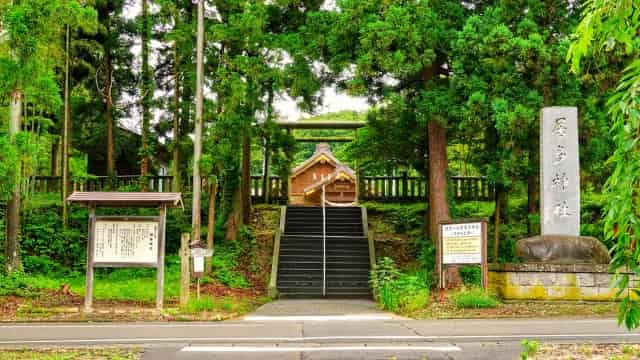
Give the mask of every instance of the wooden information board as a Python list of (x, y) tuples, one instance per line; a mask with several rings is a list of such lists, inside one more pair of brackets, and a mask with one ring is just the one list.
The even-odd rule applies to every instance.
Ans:
[(440, 274), (440, 289), (446, 288), (446, 284), (445, 271), (447, 266), (481, 264), (482, 276), (482, 286), (487, 289), (488, 277), (487, 250), (487, 224), (485, 219), (463, 219), (444, 222), (439, 224), (439, 242), (438, 267)]
[[(165, 229), (167, 208), (180, 206), (182, 202), (181, 193), (123, 192), (74, 192), (65, 201), (86, 206), (89, 211), (89, 227), (88, 232), (86, 278), (84, 306), (86, 312), (92, 311), (94, 274), (94, 267), (152, 267), (156, 269), (157, 278), (156, 283), (156, 307), (159, 311), (163, 311), (165, 240)], [(96, 216), (97, 207), (124, 208), (158, 208), (159, 216)]]
[(105, 216), (96, 218), (94, 229), (93, 263), (95, 267), (104, 266), (131, 265), (156, 267), (158, 259), (159, 219), (155, 217), (115, 217)]
[(483, 243), (482, 234), (482, 222), (469, 222), (471, 223), (447, 224), (443, 224), (442, 235), (442, 254), (443, 264), (478, 264), (482, 263), (482, 257), (483, 253), (482, 248)]

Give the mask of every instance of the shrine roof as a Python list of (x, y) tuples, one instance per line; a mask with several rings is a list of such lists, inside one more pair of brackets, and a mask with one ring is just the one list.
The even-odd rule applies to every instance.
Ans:
[(291, 177), (295, 177), (306, 170), (313, 165), (323, 160), (328, 162), (335, 166), (341, 165), (341, 163), (332, 153), (328, 144), (326, 143), (319, 143), (316, 147), (314, 154), (306, 160), (292, 170), (292, 173)]
[(132, 207), (156, 207), (162, 205), (173, 207), (181, 206), (182, 202), (181, 193), (157, 192), (73, 192), (65, 201), (81, 204), (87, 206)]
[(317, 181), (308, 186), (304, 189), (304, 193), (313, 192), (317, 190), (323, 186), (331, 183), (337, 180), (343, 179), (347, 179), (354, 182), (356, 181), (356, 176), (355, 172), (346, 165), (341, 164), (337, 166), (336, 170), (323, 179)]

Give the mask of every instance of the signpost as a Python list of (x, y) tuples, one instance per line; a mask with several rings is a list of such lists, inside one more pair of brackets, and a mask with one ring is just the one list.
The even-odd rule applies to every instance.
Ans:
[(486, 220), (480, 219), (464, 219), (444, 222), (439, 223), (439, 255), (438, 253), (439, 286), (442, 292), (446, 287), (445, 269), (449, 266), (476, 264), (481, 265), (482, 277), (482, 285), (486, 290), (488, 283), (487, 248), (487, 225)]
[[(82, 204), (89, 208), (89, 236), (87, 246), (86, 286), (85, 299), (85, 311), (92, 312), (92, 299), (94, 275), (94, 267), (152, 267), (157, 269), (156, 308), (162, 311), (163, 305), (165, 238), (166, 208), (172, 206), (178, 206), (181, 202), (181, 193), (143, 193), (121, 192), (74, 192), (66, 201)], [(96, 216), (96, 207), (159, 207), (159, 216)]]
[(200, 243), (201, 242), (197, 241), (193, 243), (191, 251), (193, 267), (193, 275), (196, 279), (197, 285), (197, 291), (196, 295), (199, 300), (200, 296), (200, 279), (204, 272), (205, 268), (205, 264), (204, 257), (210, 257), (214, 254), (212, 249), (206, 249), (202, 248)]

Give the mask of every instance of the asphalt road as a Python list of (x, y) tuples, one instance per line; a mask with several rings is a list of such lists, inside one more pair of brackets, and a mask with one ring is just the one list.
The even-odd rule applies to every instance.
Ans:
[(586, 343), (591, 342), (616, 343), (629, 342), (640, 343), (640, 331), (629, 332), (617, 326), (615, 320), (570, 320), (566, 319), (540, 320), (438, 320), (372, 319), (355, 317), (331, 317), (269, 320), (265, 319), (210, 323), (127, 323), (52, 324), (41, 323), (0, 325), (0, 347), (100, 346), (140, 346), (145, 348), (144, 359), (387, 359), (517, 359), (520, 351), (520, 339), (532, 339), (548, 342)]

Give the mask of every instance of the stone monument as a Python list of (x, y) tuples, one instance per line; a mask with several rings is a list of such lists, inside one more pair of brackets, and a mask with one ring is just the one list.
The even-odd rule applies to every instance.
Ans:
[(565, 235), (580, 236), (580, 189), (577, 108), (573, 107), (546, 107), (540, 111), (540, 167), (541, 201), (541, 235)]
[(545, 107), (540, 111), (540, 154), (541, 214), (541, 235), (519, 240), (516, 245), (516, 253), (524, 262), (542, 262), (552, 264), (564, 264), (587, 263), (597, 264), (608, 263), (610, 259), (607, 249), (600, 241), (594, 238), (580, 236), (580, 186), (578, 132), (578, 113), (576, 107)]
[(514, 300), (567, 300), (610, 301), (616, 298), (617, 290), (612, 284), (616, 275), (608, 273), (608, 265), (610, 258), (607, 247), (597, 239), (580, 235), (580, 194), (578, 128), (578, 113), (576, 107), (547, 107), (540, 111), (540, 147), (541, 235), (518, 240), (514, 251), (522, 263), (498, 264), (489, 267), (489, 287), (505, 299)]

